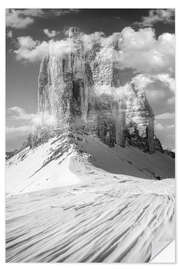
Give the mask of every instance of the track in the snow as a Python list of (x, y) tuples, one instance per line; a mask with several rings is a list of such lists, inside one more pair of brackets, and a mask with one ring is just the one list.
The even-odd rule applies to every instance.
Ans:
[(87, 184), (23, 194), (7, 198), (6, 209), (6, 262), (131, 262), (148, 262), (166, 243), (174, 238), (174, 183), (173, 179), (159, 181), (143, 180), (137, 178), (119, 177), (114, 176), (113, 181), (95, 181)]

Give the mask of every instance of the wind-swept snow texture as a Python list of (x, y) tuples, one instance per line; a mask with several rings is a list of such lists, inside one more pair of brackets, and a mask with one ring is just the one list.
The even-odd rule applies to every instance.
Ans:
[(61, 135), (33, 149), (26, 148), (7, 161), (6, 188), (7, 193), (6, 214), (6, 262), (126, 262), (130, 263), (139, 262), (148, 262), (164, 247), (175, 238), (175, 195), (174, 160), (167, 155), (157, 152), (150, 154), (132, 147), (120, 148), (122, 147), (110, 148), (94, 136), (77, 135), (78, 146), (68, 143), (67, 136)]

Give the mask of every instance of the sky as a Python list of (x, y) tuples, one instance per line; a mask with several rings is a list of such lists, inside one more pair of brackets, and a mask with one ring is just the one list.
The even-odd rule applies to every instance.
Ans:
[(37, 100), (38, 78), (39, 68), (42, 57), (46, 54), (49, 44), (55, 44), (59, 48), (64, 48), (65, 32), (71, 26), (75, 26), (79, 27), (84, 39), (86, 45), (91, 46), (93, 40), (99, 38), (105, 45), (105, 56), (108, 56), (108, 47), (115, 34), (119, 36), (119, 41), (121, 45), (121, 54), (119, 57), (121, 68), (121, 85), (123, 87), (132, 81), (139, 87), (144, 88), (148, 99), (155, 113), (155, 133), (165, 147), (171, 149), (175, 149), (175, 122), (174, 118), (175, 106), (175, 19), (174, 10), (170, 9), (7, 9), (6, 12), (6, 152), (20, 147), (32, 129), (32, 126), (37, 118)]

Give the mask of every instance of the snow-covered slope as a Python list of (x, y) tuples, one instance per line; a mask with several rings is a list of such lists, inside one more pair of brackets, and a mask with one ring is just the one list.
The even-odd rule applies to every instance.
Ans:
[(119, 147), (110, 148), (94, 136), (77, 133), (73, 135), (75, 143), (70, 143), (67, 134), (52, 138), (47, 142), (33, 149), (26, 148), (7, 161), (6, 178), (6, 190), (8, 194), (6, 206), (6, 261), (11, 262), (136, 262), (148, 262), (164, 247), (175, 238), (175, 181), (172, 177), (174, 176), (174, 159), (164, 154), (157, 152), (153, 154), (144, 153), (136, 148), (130, 147), (123, 148)]
[(32, 150), (28, 147), (23, 150), (8, 160), (7, 164), (6, 175), (6, 192), (9, 194), (14, 194), (35, 191), (35, 190), (44, 189), (60, 186), (76, 184), (80, 181), (79, 180), (76, 175), (71, 172), (69, 168), (70, 159), (75, 153), (73, 146), (68, 143), (66, 133), (57, 138), (51, 139), (46, 143), (42, 144)]
[(157, 152), (153, 154), (145, 153), (133, 147), (122, 148), (118, 146), (114, 148), (111, 148), (104, 144), (97, 138), (92, 136), (77, 134), (75, 139), (77, 147), (73, 144), (70, 144), (65, 133), (63, 135), (51, 139), (47, 142), (33, 149), (26, 148), (11, 158), (7, 161), (6, 178), (6, 192), (9, 194), (14, 194), (28, 192), (60, 186), (72, 185), (85, 181), (90, 178), (92, 179), (92, 172), (102, 170), (100, 174), (106, 173), (107, 175), (116, 174), (127, 175), (149, 179), (155, 179), (170, 178), (174, 177), (174, 160), (167, 155)]
[(146, 180), (129, 176), (104, 174), (99, 171), (88, 171), (93, 180), (86, 183), (65, 187), (51, 189), (13, 196), (7, 200), (7, 206), (6, 215), (7, 219), (6, 234), (6, 258), (7, 262), (124, 262), (128, 263), (147, 262), (152, 258), (175, 237), (175, 218), (174, 207), (175, 203), (174, 194), (175, 183), (174, 179), (167, 179), (159, 181), (155, 180)]

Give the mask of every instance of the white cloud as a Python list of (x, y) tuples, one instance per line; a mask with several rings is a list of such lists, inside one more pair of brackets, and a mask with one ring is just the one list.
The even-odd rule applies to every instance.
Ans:
[(37, 9), (33, 8), (35, 9), (16, 9), (16, 12), (19, 12), (17, 13), (24, 16), (37, 17), (42, 17), (44, 15), (44, 11), (41, 9)]
[(154, 45), (156, 41), (155, 37), (155, 33), (153, 29), (152, 28), (140, 29), (137, 31), (130, 27), (126, 27), (122, 30), (121, 35), (122, 35), (120, 41), (120, 46), (125, 52), (125, 50), (129, 51), (134, 50), (147, 50), (151, 49)]
[(10, 10), (8, 9), (6, 13), (6, 26), (9, 27), (18, 29), (22, 29), (25, 28), (30, 25), (33, 24), (34, 20), (32, 17), (25, 16), (18, 11), (13, 9), (14, 10)]
[(32, 130), (32, 126), (28, 125), (23, 125), (25, 126), (20, 126), (16, 127), (12, 126), (11, 127), (7, 126), (6, 128), (6, 132), (7, 136), (13, 136), (11, 135), (15, 136), (14, 135), (18, 136), (25, 135), (31, 132)]
[(129, 27), (127, 27), (121, 32), (122, 36), (120, 43), (120, 48), (119, 59), (121, 68), (132, 68), (138, 72), (153, 73), (157, 74), (158, 73), (168, 73), (174, 71), (175, 51), (175, 38), (174, 34), (165, 33), (161, 35), (157, 38), (155, 36), (154, 30), (151, 28), (140, 29), (138, 32)]
[(34, 23), (35, 18), (38, 17), (50, 17), (55, 16), (57, 17), (68, 14), (69, 13), (77, 13), (80, 11), (77, 9), (7, 9), (6, 12), (6, 26), (9, 27), (17, 29), (23, 29)]
[(38, 126), (44, 125), (47, 126), (55, 126), (56, 124), (56, 120), (54, 116), (49, 114), (48, 112), (43, 112), (45, 113), (39, 113), (35, 115), (32, 119), (32, 122), (35, 127)]
[(35, 113), (37, 114), (32, 113), (28, 113), (22, 108), (18, 106), (13, 106), (15, 107), (8, 108), (7, 113), (7, 120), (12, 122), (12, 120), (14, 124), (15, 125), (11, 126), (8, 125), (6, 132), (9, 134), (20, 134), (26, 134), (27, 132), (31, 132), (39, 126), (55, 126), (56, 124), (56, 120), (54, 116), (49, 114), (48, 112), (42, 113)]
[[(91, 34), (86, 34), (82, 33), (80, 34), (86, 51), (90, 50), (93, 46), (93, 45), (99, 43), (97, 44), (101, 44), (104, 36), (104, 33), (102, 32), (95, 32)], [(67, 35), (67, 32), (66, 33)]]
[(150, 78), (152, 77), (144, 74), (140, 74), (136, 75), (134, 78), (133, 76), (132, 83), (134, 83), (137, 87), (138, 88), (143, 89), (148, 85), (153, 82), (152, 78)]
[(161, 100), (161, 103), (163, 99), (164, 100), (166, 96), (166, 92), (162, 89), (158, 89), (156, 88), (156, 84), (152, 85), (154, 86), (145, 89), (146, 93), (146, 95), (148, 99), (152, 104), (155, 103), (159, 103)]
[(74, 51), (75, 47), (75, 46), (70, 40), (66, 39), (67, 40), (53, 41), (54, 40), (40, 42), (38, 41), (33, 40), (30, 36), (26, 36), (17, 38), (19, 48), (18, 49), (14, 51), (18, 60), (25, 60), (31, 62), (40, 61), (44, 56), (48, 55), (48, 53), (52, 55), (58, 55), (60, 56)]
[(70, 40), (67, 39), (65, 40), (56, 41), (50, 40), (48, 44), (49, 46), (49, 51), (50, 55), (55, 55), (60, 56), (71, 53), (72, 52), (74, 52), (75, 48), (76, 50), (75, 44), (70, 41)]
[(43, 29), (44, 34), (48, 37), (51, 38), (56, 36), (59, 32), (55, 31), (56, 30), (51, 30), (51, 31), (48, 29)]
[(175, 13), (174, 9), (154, 9), (149, 11), (149, 15), (142, 18), (142, 22), (138, 23), (135, 23), (138, 25), (147, 27), (148, 26), (152, 26), (157, 23), (160, 22), (166, 23), (170, 23), (174, 22), (174, 19)]
[(167, 112), (167, 113), (160, 114), (156, 116), (156, 119), (159, 120), (173, 120), (175, 117), (174, 113), (171, 113)]
[(16, 54), (18, 60), (26, 60), (32, 62), (39, 60), (41, 60), (44, 56), (48, 54), (49, 48), (48, 42), (44, 41), (41, 43), (32, 39), (30, 36), (23, 36), (17, 38), (19, 48), (13, 52)]
[(175, 125), (173, 123), (172, 125), (168, 125), (167, 128), (170, 129), (175, 129)]
[(31, 49), (35, 48), (35, 47), (37, 44), (37, 42), (33, 40), (30, 36), (21, 36), (23, 37), (18, 37), (18, 42), (20, 47), (24, 49)]
[(169, 89), (173, 92), (175, 92), (175, 79), (169, 76), (171, 75), (168, 74), (159, 74), (156, 76), (154, 77), (159, 80), (164, 83), (164, 84), (168, 86)]
[(15, 107), (8, 108), (7, 112), (9, 117), (10, 117), (15, 120), (22, 120), (20, 121), (27, 120), (32, 120), (35, 116), (35, 114), (30, 114), (26, 113), (24, 109), (18, 106), (13, 106)]
[(155, 122), (155, 130), (161, 131), (165, 128), (164, 127), (161, 123), (157, 122)]
[(17, 29), (21, 29), (25, 28), (30, 25), (34, 23), (34, 18), (44, 16), (44, 11), (41, 9), (7, 9), (6, 12), (6, 26), (9, 27)]
[(42, 126), (47, 127), (51, 127), (56, 125), (56, 121), (55, 117), (45, 112), (44, 114), (40, 113), (28, 113), (22, 108), (18, 106), (14, 106), (7, 109), (7, 115), (6, 117), (7, 125), (6, 129), (7, 139), (11, 139), (17, 137), (21, 137), (26, 136), (30, 133), (34, 132), (35, 131), (37, 127)]
[[(97, 57), (102, 58), (108, 61), (115, 61), (118, 66), (122, 69), (130, 68), (137, 72), (157, 75), (158, 74), (174, 74), (175, 48), (175, 38), (174, 34), (165, 33), (156, 38), (153, 28), (147, 28), (136, 31), (130, 27), (126, 27), (119, 33), (115, 33), (108, 37), (104, 37), (102, 32), (98, 32), (88, 35), (81, 33), (79, 34), (84, 45), (85, 51), (91, 49), (93, 45), (98, 43), (101, 49)], [(30, 48), (24, 45), (22, 41), (28, 37), (18, 37), (19, 48), (15, 52), (19, 59), (23, 59), (31, 61), (39, 60), (50, 51), (54, 54), (59, 54), (71, 52), (75, 49), (73, 43), (68, 40), (68, 38), (63, 40), (46, 42), (46, 41), (39, 42), (28, 39), (28, 41), (34, 46)], [(56, 34), (53, 32), (46, 32), (52, 35)], [(118, 47), (118, 50), (115, 50), (114, 47)]]

